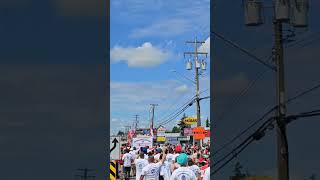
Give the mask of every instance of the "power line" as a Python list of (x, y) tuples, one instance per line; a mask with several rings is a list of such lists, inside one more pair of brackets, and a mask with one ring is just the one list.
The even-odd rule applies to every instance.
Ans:
[(215, 166), (222, 162), (226, 159), (231, 155), (233, 156), (228, 159), (228, 160), (221, 165), (215, 170), (211, 172), (211, 175), (215, 174), (224, 167), (239, 154), (253, 142), (256, 141), (260, 140), (265, 134), (265, 131), (269, 129), (272, 124), (276, 119), (275, 117), (272, 117), (267, 120), (253, 133), (242, 142), (235, 148), (226, 155), (218, 160), (214, 165)]
[(212, 33), (216, 35), (219, 39), (221, 39), (226, 42), (233, 47), (237, 48), (238, 49), (253, 59), (254, 59), (261, 64), (265, 66), (274, 71), (277, 71), (275, 66), (269, 64), (255, 55), (253, 54), (249, 51), (241, 47), (235, 43), (230, 40), (226, 39), (225, 37), (218, 33), (213, 30)]
[(195, 97), (196, 96), (194, 96), (185, 103), (174, 111), (167, 116), (165, 116), (165, 117), (158, 120), (158, 121), (162, 122), (160, 121), (165, 121), (167, 119), (171, 116), (175, 114), (177, 111), (181, 110), (181, 108), (183, 108), (188, 104), (189, 104), (194, 101)]
[[(261, 116), (258, 120), (254, 121), (252, 124), (242, 131), (236, 135), (229, 141), (223, 145), (215, 152), (214, 152), (213, 156), (214, 156), (230, 145), (242, 136), (252, 128), (263, 120), (265, 117), (278, 108), (278, 106), (275, 106)], [(295, 96), (292, 97), (285, 101), (286, 103), (287, 104), (288, 104), (297, 99), (302, 97), (303, 96), (316, 90), (319, 88), (320, 88), (320, 82), (319, 84), (312, 87), (300, 93)]]

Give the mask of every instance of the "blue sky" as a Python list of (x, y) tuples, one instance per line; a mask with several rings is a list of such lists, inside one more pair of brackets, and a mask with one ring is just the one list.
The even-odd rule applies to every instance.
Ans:
[[(111, 83), (110, 87), (111, 99), (111, 133), (116, 133), (120, 130), (124, 130), (124, 125), (132, 125), (135, 113), (140, 115), (139, 127), (148, 127), (150, 104), (155, 103), (160, 105), (156, 108), (155, 123), (165, 120), (165, 116), (173, 112), (191, 98), (195, 92), (195, 86), (178, 74), (182, 74), (192, 79), (194, 78), (194, 71), (189, 71), (185, 70), (185, 63), (188, 58), (183, 58), (183, 52), (192, 50), (194, 46), (185, 44), (186, 40), (194, 40), (195, 37), (206, 42), (200, 49), (209, 53), (210, 37), (209, 39), (210, 16), (210, 1), (207, 0), (195, 1), (188, 0), (184, 1), (153, 0), (149, 1), (137, 0), (133, 1), (123, 0), (111, 1), (110, 45), (111, 57), (111, 65), (110, 69)], [(209, 93), (209, 77), (210, 69), (207, 69), (200, 78), (200, 91), (204, 91), (201, 95), (206, 97)], [(201, 105), (203, 122), (209, 115), (209, 101), (204, 99)], [(196, 113), (194, 105), (186, 111), (186, 114), (192, 116)], [(172, 128), (176, 120), (166, 125), (168, 129)], [(206, 60), (209, 68), (209, 56)], [(171, 72), (175, 69), (178, 73)]]

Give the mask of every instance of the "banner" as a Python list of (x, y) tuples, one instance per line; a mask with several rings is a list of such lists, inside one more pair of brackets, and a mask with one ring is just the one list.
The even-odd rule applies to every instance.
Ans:
[(192, 136), (193, 134), (192, 128), (184, 128), (184, 136)]
[(147, 136), (145, 137), (141, 137), (133, 138), (132, 141), (132, 147), (136, 147), (138, 149), (141, 147), (145, 147), (147, 146), (152, 147), (153, 145), (153, 137)]
[(197, 124), (197, 118), (187, 117), (188, 118), (184, 118), (183, 121), (185, 124), (190, 125)]

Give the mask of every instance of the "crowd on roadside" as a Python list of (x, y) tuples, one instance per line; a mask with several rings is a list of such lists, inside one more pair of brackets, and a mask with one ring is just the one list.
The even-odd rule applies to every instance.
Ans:
[(194, 145), (190, 144), (179, 144), (171, 145), (173, 144), (156, 145), (152, 147), (142, 147), (138, 148), (129, 146), (124, 146), (121, 151), (122, 151), (122, 156), (120, 161), (119, 161), (124, 179), (128, 179), (135, 176), (136, 180), (210, 180), (210, 144), (203, 143), (200, 147), (196, 142)]

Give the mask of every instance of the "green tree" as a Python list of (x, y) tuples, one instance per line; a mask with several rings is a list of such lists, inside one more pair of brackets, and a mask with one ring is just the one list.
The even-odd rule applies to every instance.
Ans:
[(210, 127), (210, 123), (208, 118), (207, 116), (206, 123), (206, 127)]
[(179, 127), (175, 126), (174, 126), (172, 130), (172, 133), (180, 133), (181, 131)]
[(117, 135), (119, 136), (123, 136), (124, 134), (124, 132), (120, 131), (118, 131)]

